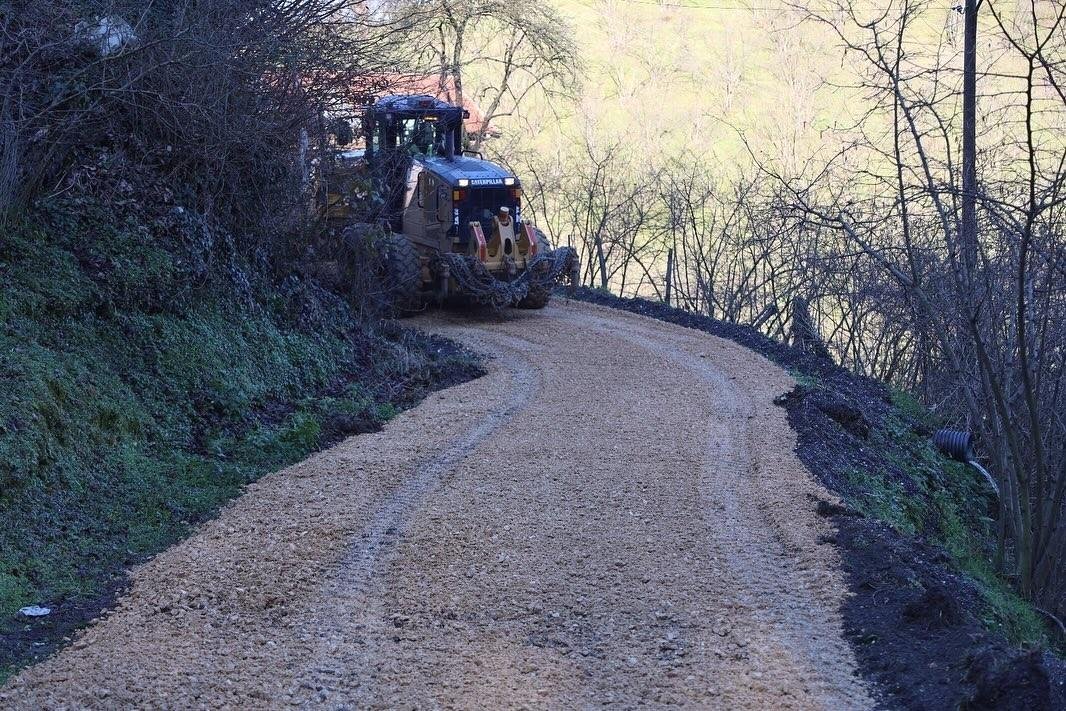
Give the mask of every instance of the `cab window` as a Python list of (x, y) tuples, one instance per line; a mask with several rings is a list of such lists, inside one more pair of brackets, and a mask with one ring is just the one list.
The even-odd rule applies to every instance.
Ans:
[(434, 188), (426, 173), (421, 173), (419, 177), (419, 181), (417, 193), (418, 197), (418, 205), (429, 210), (437, 210), (437, 192)]
[(437, 191), (437, 201), (438, 219), (442, 222), (451, 222), (452, 218), (452, 207), (450, 197), (450, 191), (449, 187), (445, 185), (440, 185)]

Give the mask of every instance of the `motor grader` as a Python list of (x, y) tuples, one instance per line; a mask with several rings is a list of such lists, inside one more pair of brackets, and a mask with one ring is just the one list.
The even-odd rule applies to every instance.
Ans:
[[(366, 109), (361, 120), (365, 151), (362, 159), (369, 174), (373, 199), (369, 211), (376, 226), (385, 232), (381, 240), (383, 290), (396, 312), (413, 312), (429, 301), (441, 301), (454, 297), (500, 307), (544, 308), (556, 284), (568, 279), (572, 289), (578, 283), (579, 265), (575, 250), (568, 247), (553, 249), (544, 234), (522, 215), (522, 184), (516, 175), (472, 151), (463, 150), (463, 119), (468, 115), (463, 109), (424, 94), (382, 97)], [(328, 201), (337, 214), (340, 198), (333, 194)], [(348, 228), (366, 231), (366, 224)]]

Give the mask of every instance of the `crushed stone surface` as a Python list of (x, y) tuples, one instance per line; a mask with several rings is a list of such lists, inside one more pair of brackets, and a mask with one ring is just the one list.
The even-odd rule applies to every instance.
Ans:
[(795, 435), (773, 399), (794, 385), (785, 372), (749, 350), (706, 334), (600, 307), (572, 302), (498, 316), (437, 314), (414, 323), (492, 355), (487, 376), (433, 395), (374, 434), (358, 436), (254, 483), (215, 520), (133, 572), (131, 588), (114, 609), (78, 635), (66, 650), (14, 677), (0, 692), (0, 706), (14, 708), (274, 708), (300, 704), (330, 708), (543, 708), (667, 706), (742, 709), (865, 708), (873, 704), (843, 636), (839, 610), (846, 592), (826, 521), (815, 514), (815, 499), (833, 500), (795, 458)]

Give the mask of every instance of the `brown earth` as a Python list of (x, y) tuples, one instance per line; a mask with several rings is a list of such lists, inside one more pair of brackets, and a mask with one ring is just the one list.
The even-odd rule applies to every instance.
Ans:
[(79, 635), (69, 649), (13, 678), (0, 693), (0, 705), (11, 707), (270, 707), (301, 703), (331, 707), (542, 707), (678, 705), (731, 708), (861, 708), (872, 704), (843, 635), (839, 610), (846, 593), (826, 521), (815, 514), (814, 499), (834, 500), (798, 462), (784, 411), (771, 403), (794, 384), (780, 368), (737, 344), (663, 323), (590, 305), (572, 303), (498, 316), (437, 316), (418, 323), (494, 356), (487, 376), (432, 396), (376, 433), (357, 437), (260, 481), (196, 534), (135, 571), (118, 608)]

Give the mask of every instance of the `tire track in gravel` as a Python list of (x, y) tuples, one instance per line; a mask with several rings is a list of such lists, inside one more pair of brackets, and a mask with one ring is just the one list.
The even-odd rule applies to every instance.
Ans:
[(0, 705), (21, 708), (278, 708), (295, 704), (329, 708), (489, 708), (704, 707), (738, 709), (864, 708), (871, 704), (841, 633), (838, 609), (845, 592), (833, 551), (818, 541), (832, 529), (814, 514), (810, 496), (830, 498), (794, 458), (794, 436), (772, 398), (791, 387), (791, 378), (759, 356), (727, 341), (600, 307), (566, 302), (535, 313), (425, 316), (415, 324), (495, 355), (485, 377), (428, 398), (375, 434), (355, 437), (296, 466), (265, 477), (197, 533), (134, 572), (131, 589), (114, 612), (78, 636), (73, 647), (18, 675), (0, 693)]
[[(842, 632), (839, 612), (819, 594), (826, 583), (825, 577), (803, 563), (804, 552), (775, 518), (766, 515), (759, 489), (765, 466), (759, 455), (765, 456), (772, 447), (794, 449), (794, 438), (782, 443), (759, 436), (759, 425), (752, 426), (765, 411), (758, 414), (758, 403), (753, 403), (721, 368), (710, 364), (706, 356), (707, 335), (694, 336), (682, 330), (655, 328), (653, 322), (638, 318), (621, 329), (617, 318), (605, 318), (582, 313), (568, 316), (572, 320), (625, 339), (661, 359), (679, 365), (710, 384), (715, 392), (715, 411), (719, 416), (711, 422), (703, 471), (709, 482), (704, 488), (707, 516), (723, 517), (730, 522), (730, 538), (717, 546), (730, 563), (729, 572), (738, 577), (736, 589), (744, 591), (738, 602), (751, 611), (757, 626), (773, 630), (783, 641), (775, 652), (818, 672), (817, 685), (805, 690), (827, 708), (838, 700), (834, 692), (844, 688), (858, 700), (863, 698), (853, 662), (842, 669), (837, 661), (851, 656)], [(826, 491), (823, 498), (834, 498)], [(827, 628), (826, 621), (836, 622)]]
[(499, 362), (511, 381), (499, 390), (507, 396), (471, 427), (453, 439), (440, 454), (421, 463), (375, 514), (364, 530), (357, 536), (339, 570), (318, 595), (328, 603), (313, 610), (315, 614), (302, 622), (302, 636), (313, 647), (312, 660), (290, 693), (294, 700), (304, 703), (325, 701), (329, 695), (322, 690), (336, 687), (338, 680), (351, 675), (354, 670), (338, 664), (338, 650), (345, 645), (354, 645), (364, 650), (369, 642), (366, 635), (351, 636), (351, 629), (365, 630), (381, 617), (380, 595), (374, 593), (381, 583), (374, 578), (395, 554), (395, 544), (404, 534), (413, 511), (432, 490), (446, 481), (449, 474), (487, 437), (514, 418), (532, 400), (538, 381), (538, 374), (526, 355), (531, 344), (514, 338), (496, 337), (491, 343), (479, 338), (479, 350)]
[[(419, 463), (438, 456), (454, 439), (453, 433), (471, 429), (492, 412), (506, 409), (512, 381), (504, 363), (489, 362), (487, 375), (429, 396), (417, 408), (401, 413), (379, 432), (353, 437), (298, 464), (263, 477), (187, 539), (130, 572), (131, 586), (115, 608), (78, 635), (71, 647), (13, 677), (0, 691), (0, 708), (274, 708), (285, 705), (321, 649), (304, 629), (330, 601), (321, 596), (368, 526)], [(323, 618), (320, 628), (337, 622)]]

